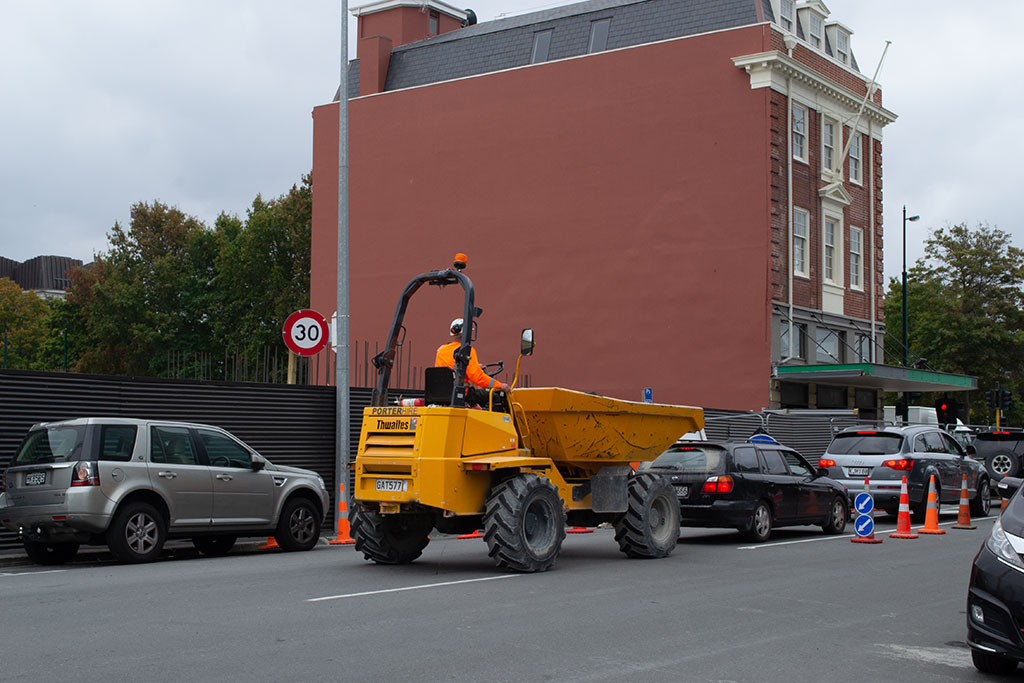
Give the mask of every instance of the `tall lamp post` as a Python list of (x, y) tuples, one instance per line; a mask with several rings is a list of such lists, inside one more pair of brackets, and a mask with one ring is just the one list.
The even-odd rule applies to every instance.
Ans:
[(908, 315), (907, 292), (906, 238), (906, 225), (908, 221), (913, 222), (919, 220), (920, 215), (907, 216), (907, 210), (904, 204), (903, 209), (903, 259), (902, 282), (902, 291), (903, 355), (903, 366), (908, 367)]

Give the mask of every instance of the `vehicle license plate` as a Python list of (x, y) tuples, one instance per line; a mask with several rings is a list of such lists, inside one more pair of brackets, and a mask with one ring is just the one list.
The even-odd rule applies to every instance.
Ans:
[(866, 467), (849, 467), (848, 470), (849, 476), (868, 476), (870, 472), (870, 468)]
[(676, 485), (674, 487), (676, 492), (679, 497), (684, 497), (684, 498), (689, 496), (689, 486), (682, 486)]
[(376, 491), (395, 492), (404, 492), (408, 490), (408, 480), (394, 479), (376, 479)]
[(28, 486), (40, 485), (45, 484), (46, 477), (45, 472), (30, 472), (25, 475), (25, 485)]

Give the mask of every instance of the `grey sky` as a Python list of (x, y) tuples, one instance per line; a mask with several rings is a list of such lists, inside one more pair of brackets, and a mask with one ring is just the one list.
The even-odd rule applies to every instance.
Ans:
[[(312, 107), (330, 100), (336, 90), (340, 64), (340, 2), (321, 0), (154, 0), (147, 2), (113, 0), (3, 2), (0, 29), (0, 255), (19, 260), (52, 253), (89, 260), (107, 247), (106, 234), (116, 220), (126, 224), (131, 203), (159, 199), (211, 224), (220, 211), (243, 215), (257, 193), (276, 198), (312, 168)], [(901, 208), (922, 216), (921, 222), (908, 224), (908, 263), (920, 255), (927, 230), (959, 222), (986, 222), (1012, 232), (1017, 246), (1024, 246), (1023, 208), (1016, 195), (1022, 173), (1013, 170), (1023, 151), (1019, 27), (1024, 24), (1024, 4), (1013, 0), (967, 3), (950, 0), (826, 0), (833, 17), (854, 30), (852, 45), (863, 73), (873, 74), (886, 39), (893, 41), (880, 76), (885, 106), (900, 117), (884, 131), (885, 277), (899, 276), (902, 255)], [(555, 6), (530, 0), (465, 0), (482, 21)], [(354, 19), (350, 18), (350, 44), (354, 55)]]

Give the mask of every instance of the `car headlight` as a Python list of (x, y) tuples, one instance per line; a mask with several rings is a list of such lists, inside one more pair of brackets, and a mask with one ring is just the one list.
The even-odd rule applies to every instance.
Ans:
[(1009, 539), (1001, 526), (1001, 519), (997, 517), (990, 534), (985, 543), (986, 547), (999, 558), (1018, 569), (1024, 570), (1024, 562), (1012, 546)]
[(317, 478), (319, 485), (322, 490), (326, 491), (326, 485), (324, 479), (320, 476), (318, 474)]

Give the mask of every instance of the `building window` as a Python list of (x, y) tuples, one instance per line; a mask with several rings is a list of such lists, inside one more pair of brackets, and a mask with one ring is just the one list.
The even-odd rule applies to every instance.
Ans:
[(841, 267), (837, 259), (837, 246), (841, 243), (839, 222), (835, 217), (825, 216), (822, 232), (823, 250), (822, 254), (823, 264), (823, 277), (824, 281), (834, 285), (841, 285)]
[(862, 165), (861, 161), (862, 157), (861, 150), (861, 134), (855, 131), (851, 131), (852, 137), (849, 150), (849, 177), (851, 181), (858, 184), (862, 183)]
[(808, 113), (806, 108), (800, 105), (793, 104), (792, 109), (792, 121), (793, 137), (792, 141), (793, 153), (793, 157), (798, 160), (806, 162), (807, 122)]
[(838, 30), (836, 34), (836, 40), (837, 44), (836, 49), (836, 54), (837, 58), (842, 64), (849, 64), (849, 36), (844, 30)]
[(538, 63), (547, 61), (552, 35), (552, 30), (544, 30), (546, 31), (535, 32), (534, 37), (531, 59), (531, 63)]
[(809, 216), (808, 212), (802, 209), (793, 208), (793, 274), (805, 277), (808, 277), (807, 260), (808, 232)]
[(837, 125), (835, 121), (823, 116), (822, 119), (822, 166), (830, 171), (834, 170)]
[(591, 22), (590, 39), (588, 49), (588, 53), (593, 53), (602, 51), (606, 49), (610, 26), (611, 19), (607, 18)]
[(823, 327), (818, 327), (816, 330), (816, 340), (815, 359), (817, 363), (840, 363), (840, 333)]
[(439, 30), (439, 12), (432, 10), (429, 13), (429, 21), (428, 34), (433, 35), (437, 35)]
[(790, 324), (786, 321), (782, 321), (780, 325), (780, 358), (789, 358), (802, 359), (806, 357), (806, 326), (802, 324), (793, 324), (792, 327), (794, 333), (794, 337), (792, 355), (790, 355)]
[(853, 346), (854, 362), (863, 363), (867, 363), (871, 362), (871, 339), (869, 335), (865, 334), (857, 334), (855, 338)]
[(780, 5), (780, 22), (782, 27), (786, 30), (792, 32), (794, 24), (794, 0), (781, 0)]
[(850, 288), (859, 290), (863, 290), (863, 231), (859, 228), (851, 227), (849, 231), (850, 233)]
[(813, 12), (809, 12), (809, 41), (812, 46), (819, 49), (823, 49), (823, 29), (824, 25), (821, 16)]

